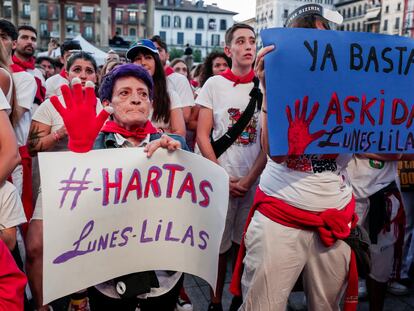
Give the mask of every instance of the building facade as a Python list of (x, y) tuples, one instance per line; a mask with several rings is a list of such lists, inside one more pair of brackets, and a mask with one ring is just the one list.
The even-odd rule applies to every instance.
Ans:
[[(256, 30), (259, 35), (261, 30), (273, 27), (283, 27), (286, 19), (289, 14), (298, 7), (305, 4), (312, 3), (316, 3), (332, 9), (334, 4), (334, 0), (256, 0)], [(258, 44), (261, 45), (260, 39), (258, 36)]]
[(195, 50), (200, 50), (203, 58), (212, 50), (224, 48), (225, 31), (234, 24), (233, 17), (237, 13), (219, 8), (215, 5), (205, 5), (204, 1), (172, 0), (156, 0), (154, 16), (154, 34), (158, 34), (168, 45), (169, 49), (184, 49), (187, 43)]
[(403, 35), (409, 37), (414, 38), (414, 0), (405, 0), (404, 12), (403, 23)]
[[(75, 37), (80, 34), (88, 41), (96, 45), (101, 46), (101, 6), (97, 4), (87, 4), (76, 1), (67, 1), (61, 6), (60, 1), (56, 0), (39, 0), (38, 5), (38, 21), (37, 25), (31, 25), (38, 29), (38, 45), (40, 49), (46, 49), (50, 38), (56, 38), (62, 41)], [(108, 20), (109, 26), (108, 39), (112, 38), (117, 32), (127, 41), (136, 41), (138, 37), (144, 37), (146, 34), (146, 4), (135, 0), (135, 4), (116, 4), (110, 3), (109, 8)], [(22, 25), (31, 24), (31, 19), (32, 9), (30, 0), (25, 0), (21, 1), (17, 1), (17, 8), (18, 14), (17, 25)], [(3, 17), (10, 20), (12, 16), (12, 1), (3, 1), (2, 14)], [(60, 29), (62, 13), (64, 16), (65, 22), (64, 39), (60, 38), (62, 33)]]
[(381, 23), (380, 28), (380, 32), (385, 34), (396, 35), (403, 35), (404, 6), (404, 0), (382, 0)]

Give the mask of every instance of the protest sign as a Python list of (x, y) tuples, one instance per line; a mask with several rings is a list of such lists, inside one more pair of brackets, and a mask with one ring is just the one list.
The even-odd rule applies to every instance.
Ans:
[(142, 148), (121, 148), (117, 149), (96, 150), (83, 154), (69, 152), (49, 153), (39, 153), (43, 206), (44, 249), (43, 262), (43, 302), (47, 303), (57, 298), (122, 275), (149, 270), (167, 270), (187, 272), (203, 278), (214, 288), (216, 283), (218, 254), (226, 217), (228, 201), (228, 177), (223, 168), (199, 156), (180, 150), (170, 153), (165, 150), (158, 150), (149, 160)]
[(414, 153), (414, 94), (412, 90), (414, 78), (414, 40), (400, 37), (365, 33), (330, 31), (324, 31), (312, 29), (267, 29), (260, 32), (265, 46), (274, 44), (276, 49), (265, 56), (266, 91), (267, 98), (270, 151), (272, 155), (301, 154), (373, 153)]
[(414, 161), (400, 161), (398, 164), (398, 172), (400, 179), (401, 190), (404, 192), (413, 192), (414, 190)]

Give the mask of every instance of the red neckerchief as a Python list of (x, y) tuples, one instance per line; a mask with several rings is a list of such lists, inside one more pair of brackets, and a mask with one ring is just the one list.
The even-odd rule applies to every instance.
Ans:
[[(351, 229), (357, 225), (358, 218), (355, 212), (355, 198), (351, 199), (350, 203), (342, 210), (330, 209), (320, 213), (302, 210), (288, 204), (281, 200), (267, 195), (257, 187), (254, 201), (248, 215), (232, 279), (230, 286), (230, 291), (237, 296), (241, 296), (241, 279), (244, 267), (243, 262), (246, 250), (244, 242), (244, 237), (253, 215), (256, 210), (273, 221), (288, 227), (306, 230), (312, 230), (318, 232), (322, 243), (327, 247), (333, 246), (338, 239), (343, 239), (349, 236), (350, 232), (349, 223), (351, 223)], [(344, 306), (344, 311), (356, 311), (358, 300), (358, 274), (355, 254), (351, 250), (351, 259), (349, 264), (348, 281)]]
[(228, 69), (222, 73), (221, 74), (223, 77), (235, 83), (232, 85), (235, 86), (238, 84), (243, 84), (250, 83), (252, 82), (255, 75), (253, 69), (246, 75), (241, 77), (237, 76), (232, 72), (230, 68), (226, 68)]
[(174, 72), (173, 68), (169, 66), (165, 66), (164, 70), (166, 75), (167, 76), (171, 75), (173, 72), (174, 74)]
[(60, 72), (60, 74), (59, 72), (60, 76), (62, 76), (64, 79), (69, 80), (68, 77), (67, 71), (63, 68)]
[(13, 63), (13, 65), (12, 63), (9, 67), (12, 72), (13, 73), (22, 72), (26, 71), (23, 68), (18, 65)]
[(113, 121), (107, 121), (105, 125), (103, 127), (101, 131), (107, 133), (117, 133), (127, 138), (131, 137), (135, 138), (140, 141), (141, 141), (146, 138), (147, 134), (153, 134), (158, 133), (158, 130), (154, 127), (150, 121), (147, 121), (144, 126), (145, 127), (138, 128), (134, 131), (130, 131), (123, 128), (115, 122)]
[(25, 71), (29, 69), (33, 70), (34, 68), (35, 70), (35, 59), (36, 58), (32, 57), (27, 61), (24, 61), (18, 58), (17, 56), (13, 55), (12, 58), (13, 63), (18, 65), (24, 69)]

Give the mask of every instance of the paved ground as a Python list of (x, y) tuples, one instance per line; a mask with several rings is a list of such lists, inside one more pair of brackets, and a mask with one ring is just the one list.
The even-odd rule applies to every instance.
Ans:
[[(186, 275), (184, 283), (187, 293), (190, 297), (193, 303), (194, 311), (207, 311), (208, 305), (210, 300), (209, 287), (205, 281), (197, 277), (190, 275)], [(387, 297), (386, 303), (384, 311), (414, 311), (414, 286), (411, 286), (409, 296), (402, 296), (398, 297), (390, 294)], [(306, 310), (306, 306), (303, 305), (304, 298), (304, 294), (300, 292), (295, 292), (290, 297), (290, 303), (291, 307), (290, 310), (295, 311), (302, 311)], [(226, 284), (224, 292), (223, 305), (224, 311), (227, 311), (230, 305), (232, 297), (228, 290), (230, 282), (230, 274), (227, 272), (226, 279)], [(365, 301), (361, 301), (358, 306), (358, 311), (369, 311), (368, 303)]]
[[(197, 277), (190, 275), (186, 275), (184, 283), (187, 293), (190, 297), (194, 307), (193, 311), (207, 311), (210, 298), (209, 285), (203, 280)], [(390, 294), (387, 297), (386, 303), (384, 311), (414, 311), (414, 286), (411, 286), (409, 295), (397, 297)], [(307, 307), (303, 305), (304, 297), (303, 293), (299, 292), (294, 292), (290, 298), (290, 306), (289, 311), (305, 311)], [(232, 297), (228, 290), (230, 282), (230, 273), (228, 272), (226, 276), (226, 282), (224, 291), (223, 304), (224, 311), (228, 311)], [(67, 299), (63, 299), (54, 303), (54, 311), (67, 311)], [(361, 301), (358, 306), (358, 311), (369, 311), (368, 304), (366, 301)], [(228, 271), (230, 271), (230, 262), (228, 266)]]

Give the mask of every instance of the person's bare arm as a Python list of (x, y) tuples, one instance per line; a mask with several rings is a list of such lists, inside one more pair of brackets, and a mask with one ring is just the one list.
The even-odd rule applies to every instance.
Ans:
[(189, 121), (187, 125), (187, 128), (190, 130), (196, 131), (197, 127), (198, 118), (200, 109), (200, 106), (198, 105), (194, 105), (196, 106), (191, 107), (191, 113)]
[(32, 120), (31, 127), (29, 133), (28, 139), (28, 143), (29, 151), (31, 155), (35, 155), (39, 152), (49, 150), (54, 147), (57, 142), (61, 139), (67, 136), (66, 128), (63, 126), (55, 132), (51, 132), (51, 126), (37, 121)]
[(8, 115), (5, 110), (0, 110), (0, 184), (4, 183), (21, 160), (19, 153), (16, 139), (15, 134), (10, 122)]
[(185, 137), (186, 135), (185, 120), (184, 122), (183, 112), (181, 108), (175, 108), (177, 109), (172, 109), (170, 113), (170, 129), (172, 134), (176, 134)]
[(403, 154), (401, 158), (402, 161), (413, 161), (414, 159), (414, 154)]
[(402, 154), (379, 154), (369, 153), (365, 153), (363, 154), (359, 154), (358, 156), (362, 158), (368, 158), (373, 160), (386, 161), (397, 161), (401, 160), (402, 156)]
[(13, 227), (9, 228), (0, 230), (0, 238), (6, 245), (11, 252), (15, 247), (16, 245), (16, 227)]

